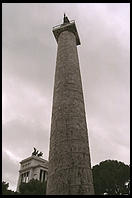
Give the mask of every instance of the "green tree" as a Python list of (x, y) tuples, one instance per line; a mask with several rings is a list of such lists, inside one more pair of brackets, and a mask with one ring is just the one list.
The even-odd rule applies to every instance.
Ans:
[(2, 194), (5, 195), (13, 195), (18, 194), (18, 193), (11, 190), (8, 190), (9, 184), (9, 183), (3, 181), (2, 184)]
[(3, 181), (2, 184), (2, 194), (6, 195), (7, 193), (8, 195), (8, 191), (9, 183), (7, 183)]
[(25, 195), (45, 195), (46, 193), (46, 182), (41, 182), (38, 180), (33, 179), (31, 180), (27, 183), (21, 183), (21, 185), (19, 187), (19, 193)]
[(95, 194), (99, 195), (102, 194), (107, 193), (110, 195), (125, 194), (129, 194), (130, 192), (129, 185), (128, 185), (124, 185), (127, 184), (126, 181), (129, 184), (130, 176), (130, 167), (121, 162), (119, 162), (116, 160), (105, 160), (107, 161), (100, 162), (100, 164), (99, 165), (95, 165), (92, 169), (93, 175), (93, 180), (94, 184)]

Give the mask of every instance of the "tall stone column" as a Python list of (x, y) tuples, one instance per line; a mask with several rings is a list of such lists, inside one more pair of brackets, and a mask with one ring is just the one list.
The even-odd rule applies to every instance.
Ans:
[(86, 122), (84, 102), (79, 64), (78, 56), (77, 51), (77, 47), (80, 43), (79, 37), (76, 29), (75, 22), (71, 21), (73, 22), (64, 23), (60, 26), (53, 29), (54, 34), (58, 44), (57, 60), (56, 65), (54, 88), (53, 100), (52, 115), (51, 126), (50, 143), (49, 160), (48, 173), (47, 190), (47, 194), (56, 195), (90, 195), (94, 194), (93, 182), (92, 175), (90, 157), (88, 138), (87, 126)]
[(19, 192), (19, 187), (21, 183), (21, 177), (22, 177), (19, 171), (19, 176), (18, 180), (17, 187), (16, 191)]

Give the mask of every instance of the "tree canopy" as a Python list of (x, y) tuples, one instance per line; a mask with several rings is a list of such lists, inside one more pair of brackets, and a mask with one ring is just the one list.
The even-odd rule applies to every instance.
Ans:
[(109, 195), (124, 194), (129, 194), (129, 185), (126, 186), (125, 183), (128, 182), (129, 184), (130, 176), (130, 167), (121, 162), (119, 162), (116, 160), (105, 160), (107, 161), (100, 162), (100, 164), (99, 165), (95, 165), (92, 169), (93, 174), (93, 178), (95, 193), (96, 194), (100, 195), (101, 194), (108, 193)]
[(9, 183), (7, 183), (3, 181), (2, 184), (2, 194), (5, 195), (13, 195), (18, 194), (18, 193), (11, 190), (8, 190), (9, 186)]
[(42, 195), (46, 194), (46, 182), (41, 182), (38, 180), (33, 179), (31, 180), (27, 183), (21, 183), (21, 185), (19, 187), (20, 194), (27, 195)]
[(43, 182), (43, 183), (38, 180), (35, 180), (33, 179), (31, 180), (27, 183), (21, 183), (21, 185), (19, 187), (19, 192), (15, 192), (11, 190), (8, 189), (9, 185), (10, 184), (3, 181), (2, 184), (2, 194), (5, 195), (45, 195), (46, 193), (46, 182)]

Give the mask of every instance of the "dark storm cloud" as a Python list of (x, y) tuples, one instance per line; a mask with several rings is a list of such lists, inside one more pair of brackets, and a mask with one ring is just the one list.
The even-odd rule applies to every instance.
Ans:
[[(18, 162), (30, 155), (34, 146), (39, 149), (44, 153), (44, 158), (48, 159), (48, 153), (53, 92), (57, 45), (52, 32), (52, 27), (62, 23), (63, 15), (65, 11), (70, 20), (75, 19), (82, 46), (78, 46), (78, 51), (85, 103), (88, 127), (92, 166), (103, 160), (110, 159), (116, 159), (129, 164), (129, 150), (130, 119), (129, 110), (130, 106), (129, 93), (130, 88), (129, 83), (130, 80), (129, 75), (130, 67), (129, 63), (130, 51), (130, 35), (129, 4), (63, 4), (9, 4), (3, 4), (2, 15), (2, 35), (3, 53), (2, 51), (3, 61), (2, 71), (3, 79), (3, 137), (3, 178), (11, 183), (12, 189), (16, 188), (19, 167)], [(14, 162), (14, 170), (12, 168)]]

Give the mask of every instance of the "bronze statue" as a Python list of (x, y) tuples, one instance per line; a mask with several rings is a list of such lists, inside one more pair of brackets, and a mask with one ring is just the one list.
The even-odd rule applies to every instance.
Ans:
[[(36, 149), (34, 146), (34, 151), (32, 152), (32, 156), (34, 155), (34, 156), (37, 156), (39, 157), (42, 156), (43, 154), (42, 152), (39, 152), (39, 150)], [(39, 153), (38, 152), (39, 152)]]
[(38, 153), (37, 149), (34, 147), (34, 151), (33, 151), (32, 155), (35, 155), (35, 157)]
[(43, 154), (41, 151), (39, 154), (38, 152), (38, 157), (42, 156)]
[(71, 23), (70, 22), (68, 18), (65, 14), (64, 12), (63, 24), (67, 23)]

